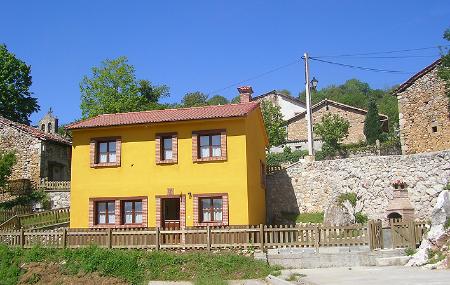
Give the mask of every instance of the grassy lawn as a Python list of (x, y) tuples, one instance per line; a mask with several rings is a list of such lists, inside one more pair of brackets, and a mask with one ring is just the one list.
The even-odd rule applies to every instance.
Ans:
[(26, 272), (20, 265), (34, 262), (58, 264), (61, 268), (62, 274), (79, 276), (84, 274), (97, 273), (103, 276), (115, 277), (133, 284), (143, 284), (151, 280), (193, 280), (197, 284), (224, 284), (223, 280), (262, 278), (279, 268), (269, 266), (265, 262), (257, 261), (252, 258), (232, 253), (211, 253), (201, 252), (179, 253), (161, 251), (157, 252), (130, 250), (111, 250), (94, 247), (79, 249), (47, 249), (43, 248), (23, 249), (9, 248), (0, 244), (0, 284), (17, 284), (21, 275)]
[(324, 213), (322, 212), (312, 212), (308, 213), (303, 213), (299, 214), (296, 218), (296, 222), (301, 223), (323, 223), (324, 217)]

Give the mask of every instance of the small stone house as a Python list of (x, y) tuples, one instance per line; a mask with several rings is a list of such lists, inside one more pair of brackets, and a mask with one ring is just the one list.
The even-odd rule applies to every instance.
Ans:
[[(364, 129), (364, 123), (367, 110), (362, 109), (330, 100), (326, 99), (312, 106), (313, 125), (319, 123), (324, 115), (329, 114), (336, 114), (349, 121), (350, 125), (348, 137), (344, 139), (343, 143), (356, 143), (365, 140)], [(306, 110), (288, 120), (287, 121), (287, 146), (296, 149), (307, 149), (307, 127)], [(379, 118), (383, 131), (388, 131), (388, 116), (380, 114)], [(320, 138), (315, 137), (317, 149), (321, 147)]]
[(56, 117), (51, 120), (52, 115), (50, 112), (45, 118), (45, 131), (41, 131), (40, 129), (14, 122), (0, 116), (0, 150), (4, 151), (8, 151), (12, 150), (16, 152), (16, 157), (17, 161), (13, 168), (13, 171), (10, 180), (23, 179), (27, 179), (31, 181), (32, 185), (36, 187), (40, 183), (41, 179), (46, 179), (50, 181), (70, 181), (71, 159), (71, 142), (67, 139), (57, 134), (56, 135), (57, 125)]
[(282, 115), (284, 120), (288, 120), (296, 115), (305, 111), (306, 109), (306, 103), (298, 99), (288, 95), (273, 90), (269, 92), (255, 97), (250, 100), (260, 102), (266, 100), (271, 101), (275, 105), (280, 107)]
[(441, 60), (439, 59), (423, 69), (397, 88), (393, 94), (397, 97), (399, 105), (399, 119), (401, 146), (403, 154), (410, 154), (437, 151), (450, 149), (450, 103), (445, 91), (445, 83), (437, 74)]

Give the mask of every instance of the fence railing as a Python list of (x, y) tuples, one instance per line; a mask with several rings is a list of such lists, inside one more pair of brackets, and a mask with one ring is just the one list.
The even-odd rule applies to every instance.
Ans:
[(32, 207), (24, 206), (15, 206), (13, 209), (9, 210), (0, 210), (0, 224), (4, 223), (6, 221), (16, 215), (19, 215), (32, 213)]
[(260, 226), (211, 227), (178, 229), (145, 228), (141, 229), (86, 229), (36, 230), (30, 231), (18, 230), (0, 231), (0, 242), (12, 246), (19, 246), (27, 248), (38, 245), (46, 247), (66, 248), (75, 248), (96, 245), (100, 247), (111, 248), (166, 249), (211, 249), (250, 248), (307, 247), (314, 248), (336, 246), (368, 245), (370, 241), (368, 227), (364, 225), (359, 225), (340, 227), (326, 227), (317, 225), (293, 226)]
[(69, 208), (63, 208), (54, 210), (28, 214), (15, 215), (10, 218), (1, 224), (0, 225), (0, 230), (18, 230), (22, 228), (25, 229), (38, 228), (60, 224), (69, 222), (70, 218), (70, 212)]
[(48, 181), (44, 179), (40, 182), (39, 187), (39, 188), (48, 191), (58, 191), (65, 190), (69, 191), (71, 186), (71, 181)]
[(412, 248), (416, 248), (418, 244), (422, 241), (423, 237), (427, 230), (425, 222), (403, 221), (399, 219), (397, 220), (391, 220), (390, 223), (392, 238), (393, 248), (404, 248), (408, 247)]

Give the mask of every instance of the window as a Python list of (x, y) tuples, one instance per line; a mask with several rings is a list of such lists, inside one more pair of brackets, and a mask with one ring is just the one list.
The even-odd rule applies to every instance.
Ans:
[(137, 200), (135, 201), (123, 201), (122, 204), (122, 218), (123, 224), (142, 224), (143, 222), (143, 215), (142, 200)]
[(49, 133), (53, 131), (51, 131), (52, 129), (52, 124), (50, 123), (48, 123), (48, 128), (47, 132)]
[(199, 135), (199, 157), (201, 158), (216, 157), (220, 157), (222, 156), (221, 147), (221, 135), (219, 134), (211, 134), (207, 135)]
[(435, 133), (439, 130), (438, 129), (437, 126), (432, 126), (432, 132)]
[(45, 131), (45, 124), (42, 124), (41, 127), (41, 131)]
[(173, 158), (173, 153), (172, 136), (168, 137), (167, 136), (161, 138), (161, 159), (164, 160), (172, 160)]
[(200, 221), (208, 223), (209, 222), (222, 222), (223, 218), (223, 201), (222, 197), (213, 197), (209, 198), (200, 198), (199, 201), (201, 211), (200, 212)]
[(96, 224), (114, 224), (115, 222), (115, 202), (113, 201), (102, 201), (100, 202), (96, 202)]
[(97, 146), (98, 151), (98, 155), (97, 159), (98, 163), (113, 163), (117, 162), (116, 151), (116, 141), (114, 140), (115, 141), (110, 141), (98, 142), (98, 148)]

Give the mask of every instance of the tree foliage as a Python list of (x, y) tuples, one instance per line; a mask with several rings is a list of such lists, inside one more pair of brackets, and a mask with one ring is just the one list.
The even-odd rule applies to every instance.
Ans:
[(240, 103), (240, 96), (238, 95), (234, 97), (231, 101), (232, 104), (236, 104)]
[(382, 133), (381, 126), (379, 119), (379, 115), (378, 110), (376, 103), (374, 99), (370, 99), (369, 102), (368, 111), (365, 118), (364, 127), (364, 134), (366, 138), (367, 143), (369, 144), (373, 144), (377, 141), (376, 140), (380, 139), (381, 133)]
[(160, 86), (153, 86), (149, 80), (137, 80), (135, 74), (135, 69), (133, 65), (128, 64), (128, 59), (123, 56), (116, 59), (103, 61), (99, 67), (93, 67), (91, 77), (85, 76), (80, 84), (81, 98), (81, 108), (83, 118), (88, 118), (102, 114), (149, 110), (163, 108), (158, 102), (160, 98), (168, 95), (168, 87), (164, 85)]
[(197, 92), (193, 92), (185, 94), (181, 102), (181, 106), (184, 107), (193, 107), (204, 106), (208, 105), (208, 96), (200, 91), (195, 91)]
[(15, 57), (15, 55), (9, 52), (6, 45), (0, 45), (0, 115), (10, 120), (29, 125), (28, 124), (30, 123), (29, 116), (40, 109), (36, 98), (31, 97), (31, 93), (29, 89), (32, 83), (31, 71), (31, 67), (21, 60)]
[(224, 105), (229, 103), (228, 99), (223, 96), (220, 95), (216, 95), (208, 99), (207, 103), (209, 104), (207, 105)]
[(308, 151), (304, 150), (296, 150), (292, 151), (290, 147), (286, 146), (283, 150), (283, 152), (275, 153), (267, 153), (266, 156), (266, 161), (267, 165), (272, 166), (278, 166), (284, 163), (293, 163), (298, 162), (300, 158), (302, 158), (307, 155), (308, 155)]
[[(368, 110), (369, 100), (370, 98), (374, 98), (378, 107), (379, 112), (388, 116), (389, 118), (389, 128), (390, 132), (394, 131), (398, 123), (398, 103), (396, 97), (391, 95), (392, 91), (394, 87), (382, 90), (383, 89), (372, 89), (369, 84), (356, 79), (351, 79), (340, 85), (332, 85), (313, 92), (311, 98), (313, 105), (325, 99), (328, 99), (359, 108)], [(304, 101), (305, 99), (305, 92), (299, 93), (299, 98)]]
[[(450, 49), (447, 49), (445, 54), (445, 51), (443, 52), (441, 60), (442, 62), (438, 70), (438, 74), (441, 79), (444, 80), (446, 87), (446, 92), (448, 97), (450, 98)], [(448, 28), (444, 33), (444, 34), (443, 38), (447, 40), (448, 41), (450, 41), (450, 28)], [(450, 109), (450, 105), (449, 103), (449, 107)]]
[(337, 151), (341, 149), (341, 144), (343, 139), (347, 137), (349, 132), (350, 123), (345, 119), (336, 114), (332, 114), (328, 113), (322, 117), (321, 122), (316, 124), (314, 127), (314, 132), (323, 140), (322, 152), (328, 155), (333, 154)]
[(268, 137), (269, 143), (269, 147), (282, 145), (286, 140), (287, 133), (284, 124), (284, 122), (281, 111), (279, 106), (274, 105), (273, 103), (269, 101), (264, 100), (261, 102), (261, 106), (264, 123)]
[(12, 172), (12, 168), (14, 165), (16, 161), (16, 157), (14, 153), (12, 152), (0, 152), (0, 188), (4, 187), (6, 183), (9, 176), (10, 176)]

